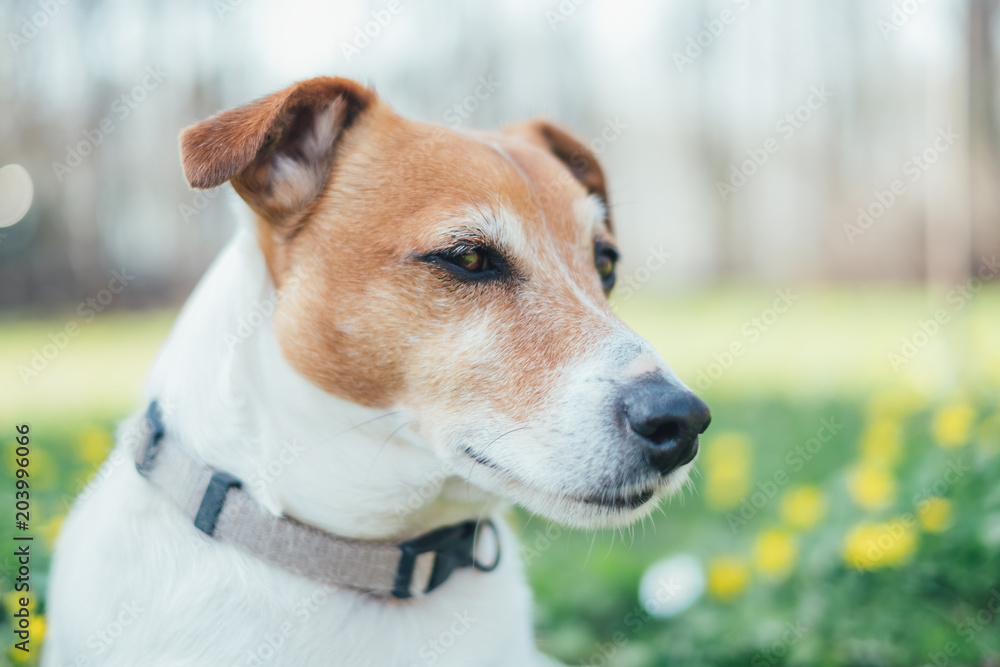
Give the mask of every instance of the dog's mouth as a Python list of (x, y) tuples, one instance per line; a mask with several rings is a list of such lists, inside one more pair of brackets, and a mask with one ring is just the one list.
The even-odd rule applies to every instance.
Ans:
[[(639, 509), (653, 499), (662, 484), (648, 484), (643, 486), (612, 489), (588, 495), (559, 495), (560, 500), (591, 507), (604, 514), (611, 515), (630, 512)], [(462, 452), (475, 462), (496, 472), (508, 483), (546, 495), (555, 496), (556, 494), (539, 489), (521, 479), (511, 471), (469, 447), (464, 447)]]
[(645, 490), (627, 493), (623, 495), (619, 495), (597, 494), (589, 496), (576, 499), (585, 504), (592, 505), (611, 510), (633, 510), (642, 506), (652, 499), (656, 492), (655, 488), (652, 487)]

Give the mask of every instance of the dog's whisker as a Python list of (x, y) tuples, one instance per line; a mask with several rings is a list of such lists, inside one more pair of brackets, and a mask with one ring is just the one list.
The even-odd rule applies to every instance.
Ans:
[(519, 535), (519, 539), (523, 538), (524, 535), (530, 525), (531, 521), (534, 517), (534, 512), (530, 513), (529, 514), (528, 518), (525, 522)]
[(528, 429), (528, 425), (511, 429), (498, 436), (493, 440), (483, 447), (483, 453), (489, 447), (495, 443), (502, 438), (515, 432)]
[[(511, 429), (503, 433), (495, 438), (482, 448), (481, 453), (485, 452), (487, 448), (502, 438), (514, 432), (527, 429), (527, 426), (522, 426)], [(467, 492), (467, 498), (471, 504), (471, 477), (476, 465), (477, 461), (473, 460), (473, 462), (466, 480)]]
[(471, 502), (471, 477), (476, 465), (476, 461), (473, 460), (472, 464), (468, 473), (466, 481), (467, 499), (470, 504)]
[(400, 431), (411, 423), (410, 421), (406, 421), (392, 431), (380, 446), (373, 459), (370, 467), (369, 472), (373, 469), (376, 462), (379, 456), (393, 436), (394, 436)]
[(589, 548), (584, 562), (581, 568), (581, 571), (586, 568), (587, 564), (589, 563), (589, 559), (593, 550), (594, 545), (596, 541), (597, 534), (597, 530), (594, 530), (591, 543)]
[(607, 209), (612, 209), (622, 205), (630, 205), (638, 202), (635, 200), (628, 200), (626, 201), (622, 201), (610, 202), (605, 205), (609, 208)]
[(396, 410), (368, 419), (347, 429), (334, 434), (329, 437), (334, 438), (342, 436), (355, 430), (379, 420), (383, 419), (386, 417), (399, 414), (402, 411)]
[(613, 550), (614, 545), (615, 537), (617, 533), (620, 529), (620, 527), (612, 527), (611, 538), (609, 545), (608, 550), (605, 556), (605, 560), (610, 557)]

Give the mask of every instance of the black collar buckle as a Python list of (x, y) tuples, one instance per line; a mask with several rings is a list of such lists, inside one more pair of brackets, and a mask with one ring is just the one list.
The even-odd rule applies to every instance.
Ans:
[[(480, 521), (472, 520), (438, 529), (400, 544), (401, 555), (391, 595), (399, 600), (412, 597), (411, 585), (418, 555), (435, 552), (435, 559), (432, 571), (425, 593), (430, 592), (445, 582), (457, 568), (473, 567), (482, 572), (489, 572), (497, 567), (500, 557), (499, 536), (493, 522), (488, 519)], [(495, 558), (492, 563), (484, 564), (476, 559), (477, 529), (480, 534), (484, 528), (491, 531), (496, 544)]]

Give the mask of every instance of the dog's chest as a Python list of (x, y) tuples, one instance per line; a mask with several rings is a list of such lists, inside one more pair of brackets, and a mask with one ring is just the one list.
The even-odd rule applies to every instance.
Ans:
[[(517, 563), (514, 538), (504, 526), (500, 528), (506, 549), (500, 566), (493, 572), (457, 571), (447, 583), (421, 599), (406, 601), (368, 599), (298, 578), (198, 533), (129, 468), (115, 471), (67, 520), (61, 548), (78, 557), (60, 562), (54, 575), (62, 596), (52, 619), (59, 644), (51, 647), (60, 660), (52, 665), (71, 664), (81, 654), (95, 664), (176, 664), (176, 659), (190, 665), (301, 666), (305, 665), (412, 666), (531, 665), (536, 659), (532, 643), (529, 594)], [(57, 632), (78, 627), (79, 632)]]

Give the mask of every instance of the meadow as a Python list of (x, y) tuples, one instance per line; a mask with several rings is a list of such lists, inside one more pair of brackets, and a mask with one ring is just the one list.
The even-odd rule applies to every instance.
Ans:
[[(614, 303), (621, 316), (656, 346), (679, 374), (714, 410), (690, 490), (670, 500), (643, 524), (617, 531), (571, 531), (512, 509), (537, 600), (535, 622), (542, 649), (571, 665), (667, 666), (784, 665), (1000, 665), (1000, 442), (1000, 290), (817, 287), (799, 290), (723, 289), (657, 296), (648, 289)], [(32, 438), (32, 585), (38, 596), (32, 637), (44, 636), (46, 570), (61, 518), (111, 449), (114, 422), (140, 406), (142, 378), (175, 313), (171, 311), (109, 313), (85, 323), (50, 360), (31, 362), (75, 317), (9, 313), (0, 318), (0, 421), (0, 502), (11, 514), (0, 526), (0, 539), (9, 546), (13, 533), (15, 424), (30, 423)], [(5, 546), (2, 557), (1, 662), (36, 665), (37, 645), (29, 655), (15, 649), (11, 626), (13, 558)]]

